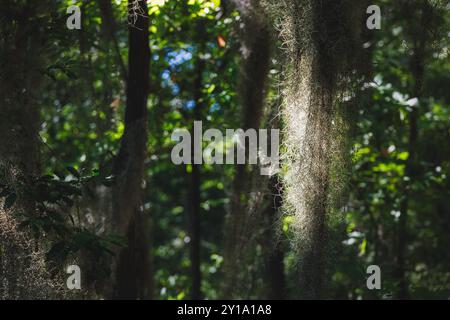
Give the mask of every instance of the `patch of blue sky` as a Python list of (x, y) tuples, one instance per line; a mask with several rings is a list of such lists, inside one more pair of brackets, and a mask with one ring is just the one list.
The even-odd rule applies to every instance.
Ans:
[(165, 80), (169, 80), (170, 78), (170, 71), (168, 70), (164, 70), (161, 75), (162, 79)]
[(178, 85), (176, 84), (172, 84), (171, 86), (171, 90), (173, 95), (178, 95), (180, 91), (180, 89)]
[(184, 105), (185, 108), (189, 110), (190, 110), (194, 109), (196, 104), (194, 100), (188, 100)]
[(172, 51), (167, 54), (167, 56), (168, 62), (171, 67), (175, 67), (180, 65), (192, 59), (192, 53), (185, 49), (181, 49), (177, 51)]
[(169, 87), (173, 95), (178, 95), (180, 91), (180, 90), (179, 86), (171, 81), (171, 73), (170, 71), (166, 69), (161, 74), (162, 82), (162, 86), (165, 87)]

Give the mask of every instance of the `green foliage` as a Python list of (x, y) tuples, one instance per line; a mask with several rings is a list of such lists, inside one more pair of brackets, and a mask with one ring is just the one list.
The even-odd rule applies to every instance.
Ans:
[[(434, 32), (426, 51), (423, 94), (417, 102), (412, 89), (414, 82), (411, 67), (415, 33), (421, 30), (416, 11), (406, 13), (402, 7), (407, 1), (376, 0), (382, 8), (382, 30), (363, 32), (367, 56), (371, 56), (372, 81), (364, 84), (358, 111), (351, 102), (343, 106), (353, 125), (351, 174), (349, 178), (349, 201), (340, 207), (343, 218), (332, 223), (329, 237), (335, 251), (328, 269), (328, 297), (344, 299), (374, 298), (390, 299), (399, 286), (395, 272), (395, 248), (402, 201), (407, 191), (411, 195), (408, 214), (406, 257), (408, 283), (411, 298), (448, 298), (450, 278), (449, 226), (450, 198), (450, 70), (448, 28), (450, 21), (448, 10), (438, 10), (433, 19)], [(32, 211), (14, 210), (22, 228), (44, 244), (48, 261), (59, 266), (70, 260), (85, 258), (92, 264), (88, 276), (94, 282), (109, 275), (109, 258), (121, 247), (127, 245), (127, 240), (103, 232), (100, 218), (90, 225), (84, 221), (89, 209), (101, 216), (102, 187), (111, 187), (116, 179), (111, 173), (125, 127), (124, 118), (126, 83), (121, 65), (128, 60), (126, 1), (114, 1), (112, 15), (116, 23), (112, 41), (97, 1), (78, 1), (82, 8), (82, 29), (76, 32), (65, 29), (65, 11), (70, 1), (53, 1), (39, 7), (36, 18), (30, 26), (51, 39), (45, 49), (50, 64), (38, 66), (47, 79), (42, 91), (34, 97), (40, 106), (42, 123), (40, 128), (42, 176), (21, 177), (13, 183), (0, 180), (0, 202), (4, 211), (20, 208), (24, 200), (36, 203)], [(171, 134), (175, 128), (190, 128), (194, 117), (195, 65), (204, 62), (201, 88), (203, 107), (201, 114), (205, 128), (240, 128), (242, 111), (237, 99), (240, 52), (239, 30), (245, 26), (237, 12), (223, 1), (178, 0), (158, 0), (149, 2), (150, 17), (151, 75), (148, 106), (149, 118), (148, 156), (145, 161), (145, 187), (143, 191), (143, 211), (152, 218), (153, 262), (157, 299), (187, 299), (191, 292), (189, 209), (189, 182), (192, 172), (192, 166), (174, 166), (170, 160)], [(229, 209), (235, 167), (206, 165), (201, 168), (201, 252), (202, 292), (207, 299), (217, 298), (224, 278), (223, 220)], [(288, 286), (286, 297), (298, 297), (297, 275), (298, 259), (286, 242), (294, 237), (294, 216), (287, 216), (275, 224), (284, 253), (284, 263)], [(252, 250), (254, 265), (239, 265), (239, 271), (251, 274), (255, 282), (244, 284), (250, 289), (241, 293), (242, 298), (263, 298), (267, 285), (262, 279), (265, 267), (263, 242)], [(267, 102), (277, 109), (280, 103), (280, 82), (289, 70), (284, 69), (285, 56), (279, 54), (274, 56)], [(409, 114), (418, 107), (418, 140), (415, 147), (417, 176), (411, 180), (405, 169), (411, 156), (408, 148)], [(371, 264), (380, 265), (382, 272), (382, 290), (377, 292), (366, 289), (366, 267)], [(10, 26), (10, 17), (3, 12), (16, 13), (15, 6), (4, 0), (0, 5), (0, 23)], [(327, 47), (327, 54), (348, 52), (346, 42)], [(353, 57), (345, 57), (338, 69), (353, 70)], [(281, 147), (283, 154), (292, 152), (285, 145)], [(203, 39), (199, 39), (199, 26), (203, 27)], [(257, 225), (255, 235), (265, 232)], [(326, 13), (337, 17), (333, 10)], [(331, 56), (329, 62), (340, 57)], [(16, 5), (25, 1), (12, 1)], [(7, 49), (3, 45), (0, 54)]]
[(84, 225), (80, 212), (80, 202), (85, 198), (96, 198), (93, 189), (96, 184), (111, 184), (112, 176), (103, 177), (97, 169), (89, 175), (85, 175), (74, 167), (67, 167), (65, 172), (56, 172), (52, 175), (46, 175), (38, 177), (28, 176), (16, 180), (13, 187), (6, 184), (0, 185), (0, 199), (4, 198), (4, 210), (12, 208), (15, 204), (19, 193), (23, 201), (34, 203), (34, 210), (16, 210), (15, 213), (19, 223), (18, 229), (31, 232), (35, 240), (41, 241), (48, 248), (46, 256), (50, 263), (56, 263), (55, 267), (61, 268), (69, 259), (77, 259), (79, 253), (84, 251), (96, 260), (95, 262), (100, 265), (107, 257), (115, 254), (114, 249), (126, 245), (125, 241), (120, 237), (112, 235), (97, 235), (101, 225), (96, 226), (93, 230)]

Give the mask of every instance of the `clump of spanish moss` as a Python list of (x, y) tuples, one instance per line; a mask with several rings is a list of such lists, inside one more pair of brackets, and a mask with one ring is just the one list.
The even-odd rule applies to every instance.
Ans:
[(45, 254), (42, 249), (34, 243), (21, 231), (17, 229), (17, 222), (12, 219), (5, 211), (0, 211), (0, 300), (25, 299), (61, 299), (64, 295), (64, 290), (63, 286), (65, 283), (64, 279), (57, 279), (48, 273), (47, 264), (45, 260)]
[[(23, 178), (23, 168), (1, 157), (0, 162), (0, 189), (13, 188), (15, 199), (14, 203), (10, 201), (12, 196), (0, 199), (0, 300), (27, 299), (60, 299), (66, 296), (65, 287), (64, 271), (60, 270), (52, 275), (46, 257), (44, 245), (26, 228), (21, 228), (20, 216), (25, 212), (34, 212), (34, 205), (21, 186), (19, 181)], [(2, 156), (6, 154), (3, 148), (7, 144), (2, 140)]]
[(282, 109), (284, 143), (282, 159), (284, 166), (283, 184), (284, 208), (286, 214), (294, 216), (294, 244), (299, 254), (300, 279), (303, 298), (322, 298), (323, 294), (327, 247), (328, 227), (332, 220), (339, 219), (346, 182), (349, 150), (347, 139), (348, 124), (345, 107), (346, 101), (354, 100), (360, 77), (361, 51), (360, 34), (363, 27), (362, 17), (364, 16), (366, 7), (360, 2), (345, 0), (287, 0), (273, 3), (274, 10), (279, 19), (281, 36), (288, 60), (284, 90), (284, 99)]

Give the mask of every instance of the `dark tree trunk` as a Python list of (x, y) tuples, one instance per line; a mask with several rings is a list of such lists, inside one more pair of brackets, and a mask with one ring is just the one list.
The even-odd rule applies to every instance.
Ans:
[[(201, 184), (201, 166), (194, 163), (194, 149), (192, 149), (192, 171), (190, 175), (190, 192), (188, 193), (189, 199), (189, 228), (191, 241), (190, 248), (191, 270), (192, 282), (191, 299), (195, 300), (202, 299), (201, 286), (201, 200), (200, 190)], [(193, 92), (195, 104), (193, 121), (202, 121), (203, 117), (204, 99), (202, 90), (203, 86), (203, 74), (205, 70), (205, 61), (201, 56), (206, 48), (206, 44), (205, 21), (200, 20), (196, 26), (196, 40), (199, 47), (197, 54), (197, 60), (194, 69), (194, 75)]]
[(286, 290), (284, 266), (284, 248), (279, 236), (275, 230), (280, 215), (279, 211), (281, 207), (282, 196), (280, 193), (280, 187), (278, 184), (278, 177), (276, 176), (269, 179), (269, 193), (267, 201), (268, 205), (264, 213), (265, 224), (264, 222), (265, 230), (263, 240), (266, 242), (263, 244), (265, 268), (265, 282), (267, 285), (267, 291), (266, 296), (268, 299), (281, 300), (286, 298)]
[(395, 274), (398, 281), (398, 286), (396, 294), (396, 298), (401, 299), (408, 299), (409, 295), (408, 282), (406, 273), (408, 268), (407, 257), (407, 244), (409, 240), (408, 229), (408, 212), (410, 205), (410, 201), (414, 196), (411, 186), (415, 183), (418, 169), (417, 148), (419, 140), (418, 122), (420, 118), (420, 101), (422, 97), (425, 68), (426, 49), (432, 18), (432, 10), (431, 5), (428, 1), (420, 0), (405, 3), (410, 19), (409, 23), (413, 25), (417, 22), (417, 15), (416, 10), (420, 12), (419, 20), (421, 26), (420, 31), (410, 35), (413, 43), (413, 53), (410, 63), (410, 71), (412, 75), (413, 81), (411, 92), (413, 97), (418, 99), (418, 103), (411, 111), (408, 118), (409, 122), (408, 143), (407, 147), (409, 155), (405, 168), (405, 176), (409, 177), (409, 181), (403, 186), (403, 197), (400, 206), (400, 215), (396, 243), (396, 267)]
[(47, 67), (48, 55), (45, 51), (48, 38), (46, 31), (50, 17), (36, 14), (39, 12), (48, 12), (52, 5), (49, 1), (42, 1), (37, 4), (27, 4), (23, 2), (12, 1), (0, 3), (0, 23), (2, 27), (0, 35), (0, 184), (9, 186), (17, 196), (14, 205), (8, 208), (4, 207), (4, 201), (0, 198), (0, 299), (49, 299), (62, 298), (63, 282), (57, 282), (50, 275), (41, 243), (25, 230), (19, 230), (16, 215), (22, 212), (32, 215), (36, 208), (35, 203), (25, 190), (40, 174), (40, 141), (39, 137), (40, 115), (39, 105), (45, 79), (43, 70)]
[(110, 0), (98, 0), (98, 2), (102, 19), (102, 24), (103, 32), (105, 36), (111, 43), (115, 52), (116, 59), (119, 69), (124, 80), (128, 79), (127, 78), (127, 69), (125, 65), (121, 55), (120, 50), (116, 36), (116, 22), (114, 18), (114, 13), (112, 4)]
[(190, 209), (189, 226), (191, 238), (190, 250), (191, 268), (192, 284), (191, 299), (196, 300), (202, 299), (201, 286), (201, 229), (200, 227), (201, 223), (201, 202), (200, 191), (201, 179), (200, 166), (193, 164), (192, 168), (190, 184), (191, 188), (190, 197)]
[[(148, 299), (153, 297), (153, 284), (151, 272), (148, 222), (149, 218), (147, 214), (142, 208), (142, 201), (144, 174), (144, 163), (147, 153), (147, 105), (149, 78), (150, 51), (149, 46), (149, 20), (146, 1), (137, 1), (129, 0), (129, 43), (128, 66), (129, 70), (126, 95), (127, 99), (125, 114), (125, 128), (119, 153), (114, 164), (115, 185), (113, 187), (113, 230), (120, 235), (126, 235), (129, 244), (119, 252), (116, 274), (116, 281), (113, 291), (113, 297), (121, 299)], [(132, 3), (140, 6), (141, 12), (132, 12)]]

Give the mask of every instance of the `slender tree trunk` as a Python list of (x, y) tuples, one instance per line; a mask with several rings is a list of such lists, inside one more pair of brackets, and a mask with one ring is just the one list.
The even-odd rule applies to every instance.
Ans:
[[(194, 149), (192, 149), (192, 171), (190, 175), (189, 210), (189, 226), (191, 242), (190, 245), (191, 272), (192, 280), (191, 299), (195, 300), (202, 299), (201, 286), (201, 282), (202, 278), (201, 273), (201, 197), (200, 193), (201, 183), (201, 166), (194, 163)], [(193, 121), (202, 121), (203, 117), (204, 102), (203, 91), (203, 74), (205, 70), (205, 61), (201, 56), (206, 48), (206, 44), (205, 21), (200, 20), (196, 26), (196, 41), (199, 48), (196, 63), (194, 69), (194, 78), (193, 89), (195, 105)]]
[(144, 163), (147, 153), (147, 104), (149, 80), (150, 49), (149, 44), (149, 19), (146, 1), (129, 0), (129, 15), (130, 19), (129, 34), (128, 74), (127, 89), (127, 100), (125, 114), (125, 130), (122, 138), (120, 151), (114, 164), (115, 185), (113, 187), (113, 230), (120, 235), (126, 235), (129, 244), (119, 252), (116, 274), (116, 282), (113, 289), (113, 297), (123, 299), (148, 299), (153, 297), (153, 283), (151, 275), (148, 221), (147, 213), (142, 209), (142, 201), (144, 174)]
[[(265, 244), (263, 244), (263, 251), (265, 266), (265, 282), (267, 285), (266, 297), (269, 299), (281, 300), (287, 298), (285, 275), (285, 268), (284, 261), (285, 255), (284, 250), (285, 250), (283, 242), (284, 236), (281, 232), (279, 226), (282, 215), (282, 200), (283, 196), (282, 191), (283, 190), (279, 175), (278, 174), (269, 178), (267, 182), (267, 193), (265, 201), (266, 209), (263, 213), (264, 221), (263, 229), (264, 233), (262, 237)], [(273, 128), (280, 129), (281, 125), (278, 108), (282, 100), (280, 95), (272, 104), (269, 116), (269, 127)]]
[(202, 299), (201, 286), (201, 282), (202, 278), (201, 273), (201, 202), (200, 191), (201, 179), (200, 166), (193, 163), (192, 168), (190, 184), (191, 189), (190, 196), (190, 209), (189, 226), (191, 238), (190, 250), (191, 268), (192, 284), (191, 299), (196, 300)]
[(418, 122), (420, 118), (420, 101), (422, 97), (425, 68), (426, 49), (430, 25), (432, 18), (431, 5), (425, 0), (409, 2), (405, 5), (411, 10), (410, 14), (411, 24), (417, 23), (415, 10), (420, 10), (420, 15), (419, 19), (421, 27), (420, 32), (411, 34), (413, 45), (413, 54), (410, 63), (410, 68), (413, 80), (413, 85), (411, 91), (413, 97), (418, 99), (418, 103), (409, 113), (408, 122), (409, 120), (408, 143), (408, 150), (409, 156), (405, 168), (405, 176), (409, 177), (409, 181), (404, 186), (403, 190), (404, 194), (400, 206), (400, 215), (396, 243), (397, 241), (396, 254), (396, 269), (395, 273), (398, 281), (398, 288), (396, 294), (396, 298), (401, 299), (405, 299), (409, 298), (408, 282), (406, 273), (408, 268), (407, 263), (408, 223), (408, 212), (410, 205), (410, 201), (414, 196), (411, 186), (416, 182), (418, 160), (417, 157), (417, 149), (419, 138)]
[(114, 18), (114, 13), (112, 4), (110, 0), (97, 0), (99, 5), (102, 21), (103, 33), (105, 34), (106, 38), (110, 40), (113, 47), (117, 63), (123, 79), (127, 79), (127, 69), (125, 65), (120, 52), (120, 48), (116, 36), (116, 32), (117, 28), (116, 26), (116, 22)]
[(282, 195), (280, 193), (280, 189), (278, 185), (278, 175), (269, 179), (269, 193), (267, 201), (268, 205), (264, 212), (265, 230), (263, 237), (264, 242), (263, 245), (265, 267), (264, 278), (267, 285), (267, 291), (266, 295), (268, 299), (281, 300), (286, 298), (286, 290), (284, 266), (284, 251), (283, 246), (275, 229), (277, 225), (280, 214), (279, 213), (281, 206)]

